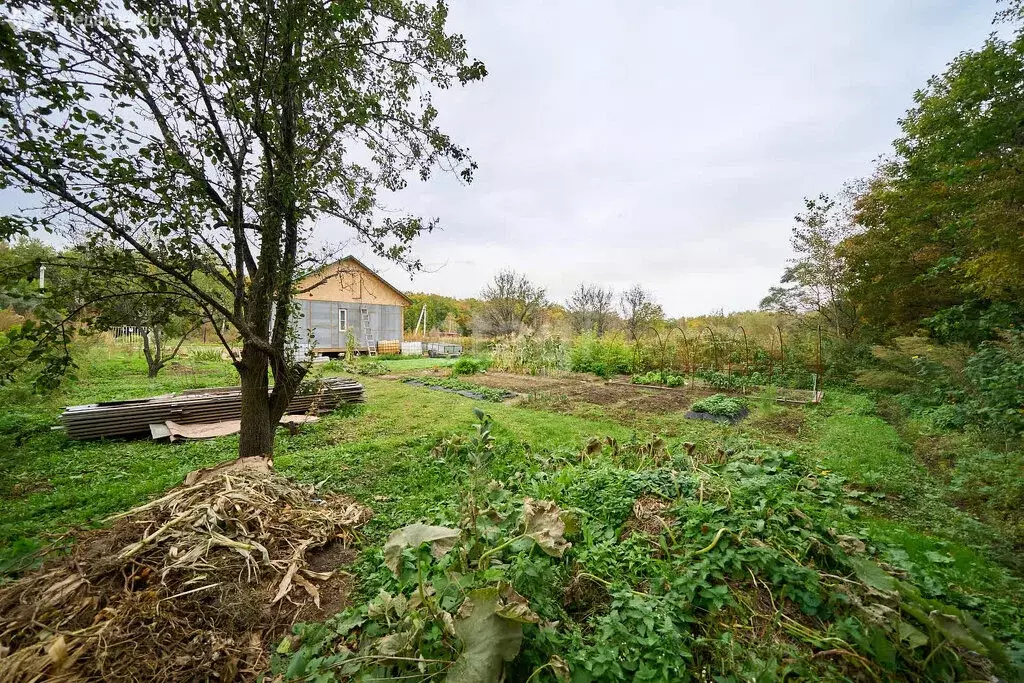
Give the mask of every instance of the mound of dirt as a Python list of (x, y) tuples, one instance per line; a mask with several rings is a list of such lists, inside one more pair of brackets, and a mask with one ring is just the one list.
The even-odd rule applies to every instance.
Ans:
[(268, 650), (299, 616), (307, 619), (317, 612), (322, 598), (333, 607), (347, 595), (347, 579), (337, 564), (352, 557), (348, 548), (373, 512), (343, 496), (320, 498), (312, 487), (299, 486), (263, 468), (246, 467), (210, 470), (160, 498), (119, 516), (110, 527), (80, 536), (72, 551), (0, 590), (0, 682), (40, 680), (80, 681), (89, 680), (175, 681), (252, 679), (265, 669)]

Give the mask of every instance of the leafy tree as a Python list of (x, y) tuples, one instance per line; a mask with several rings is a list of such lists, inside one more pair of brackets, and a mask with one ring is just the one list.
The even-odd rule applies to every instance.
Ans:
[[(18, 314), (30, 314), (42, 301), (44, 297), (39, 285), (39, 267), (56, 257), (56, 250), (39, 240), (22, 237), (11, 243), (0, 243), (0, 310), (9, 309)], [(47, 275), (44, 270), (44, 281), (48, 279), (51, 284), (58, 278), (57, 273), (51, 272)]]
[[(857, 203), (857, 219), (866, 229), (843, 246), (853, 276), (852, 295), (863, 318), (878, 328), (910, 331), (929, 318), (932, 327), (950, 339), (977, 341), (980, 318), (1007, 320), (1007, 306), (1017, 310), (1008, 317), (1019, 319), (1024, 292), (1024, 215), (1019, 198), (1024, 195), (1024, 138), (1020, 121), (1024, 120), (1024, 25), (1020, 2), (1010, 3), (997, 18), (1017, 23), (1013, 38), (990, 37), (980, 49), (964, 51), (915, 95), (915, 105), (900, 122), (902, 136), (894, 142), (895, 157), (882, 165)], [(991, 317), (986, 312), (1000, 306), (1003, 312)]]
[[(410, 253), (411, 240), (436, 224), (415, 216), (378, 218), (378, 195), (404, 189), (409, 171), (426, 180), (437, 166), (454, 170), (469, 182), (475, 167), (464, 150), (439, 129), (429, 91), (483, 78), (486, 68), (468, 57), (463, 37), (446, 32), (447, 8), (414, 0), (381, 0), (368, 3), (325, 3), (306, 0), (230, 1), (133, 0), (125, 4), (93, 0), (11, 0), (0, 7), (0, 187), (17, 187), (41, 199), (36, 212), (3, 218), (4, 236), (37, 229), (64, 230), (87, 242), (109, 242), (135, 253), (154, 267), (145, 279), (154, 295), (172, 292), (189, 297), (213, 320), (224, 320), (238, 331), (243, 347), (237, 356), (216, 327), (242, 379), (242, 425), (239, 454), (245, 456), (272, 454), (275, 425), (308, 370), (292, 350), (293, 291), (298, 277), (338, 254), (333, 248), (314, 256), (307, 247), (318, 218), (336, 218), (380, 255), (415, 269), (419, 264)], [(37, 336), (40, 342), (55, 336), (51, 331)]]
[(566, 309), (570, 326), (575, 333), (581, 333), (587, 331), (594, 332), (598, 337), (602, 336), (609, 328), (614, 315), (613, 307), (614, 293), (612, 289), (591, 284), (581, 283), (575, 290), (566, 304)]
[(796, 224), (792, 231), (791, 244), (797, 255), (785, 270), (781, 280), (782, 286), (773, 287), (760, 304), (762, 310), (794, 314), (804, 312), (814, 312), (826, 322), (826, 326), (839, 338), (848, 338), (853, 332), (857, 323), (855, 311), (848, 297), (848, 277), (846, 264), (838, 250), (843, 241), (850, 237), (855, 228), (846, 210), (833, 198), (823, 194), (815, 199), (805, 199), (805, 213), (795, 216)]
[(436, 294), (418, 293), (407, 294), (414, 304), (405, 309), (404, 318), (405, 330), (412, 331), (416, 326), (423, 306), (427, 307), (426, 326), (427, 331), (436, 330), (448, 331), (450, 322), (457, 332), (464, 335), (471, 333), (471, 300), (461, 300)]
[(638, 342), (643, 335), (644, 331), (657, 321), (661, 321), (665, 317), (662, 308), (655, 302), (652, 294), (637, 284), (622, 292), (619, 297), (619, 306), (624, 328), (629, 338), (634, 342)]
[[(142, 336), (142, 347), (150, 378), (155, 378), (166, 365), (177, 356), (188, 338), (203, 324), (207, 316), (191, 297), (173, 289), (158, 291), (153, 289), (151, 279), (155, 267), (135, 252), (94, 245), (72, 250), (55, 262), (63, 276), (59, 290), (49, 292), (66, 301), (76, 300), (77, 305), (65, 313), (66, 319), (86, 323), (89, 331), (107, 331), (123, 327), (135, 327)], [(200, 284), (204, 276), (197, 274), (194, 281)], [(213, 283), (203, 283), (203, 287), (214, 287)]]
[(492, 282), (485, 287), (481, 294), (483, 305), (480, 312), (480, 317), (485, 333), (493, 335), (502, 335), (515, 333), (533, 324), (546, 303), (546, 290), (530, 282), (526, 276), (513, 270), (502, 270), (494, 278)]

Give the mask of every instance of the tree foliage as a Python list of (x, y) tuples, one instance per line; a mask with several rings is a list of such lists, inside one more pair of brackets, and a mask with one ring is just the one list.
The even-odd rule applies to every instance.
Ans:
[(987, 315), (993, 324), (1019, 322), (1024, 291), (1024, 216), (1019, 199), (1024, 195), (1024, 176), (1019, 172), (1024, 159), (1024, 97), (1024, 34), (1021, 27), (1020, 3), (1012, 3), (999, 17), (1019, 24), (1012, 38), (990, 37), (981, 48), (960, 53), (942, 74), (933, 77), (915, 96), (915, 105), (900, 122), (902, 136), (894, 142), (895, 156), (880, 167), (857, 201), (857, 220), (866, 229), (843, 245), (853, 278), (851, 294), (861, 316), (876, 328), (908, 332), (923, 322), (952, 340), (973, 341), (993, 333), (991, 329), (979, 331), (977, 322)]
[(581, 283), (575, 290), (566, 304), (566, 309), (570, 326), (574, 333), (592, 332), (599, 337), (603, 336), (609, 329), (614, 319), (614, 291), (610, 288), (603, 287), (595, 284)]
[(500, 271), (481, 293), (483, 304), (480, 313), (480, 319), (485, 333), (493, 335), (513, 334), (533, 324), (546, 304), (546, 290), (530, 281), (525, 274), (508, 269)]
[(647, 329), (654, 323), (662, 320), (665, 316), (661, 307), (655, 302), (652, 294), (637, 283), (619, 294), (619, 306), (623, 326), (629, 339), (634, 342), (638, 341)]
[(134, 0), (123, 5), (109, 0), (12, 0), (0, 8), (0, 187), (17, 187), (39, 198), (38, 212), (6, 217), (1, 225), (8, 234), (40, 229), (70, 231), (87, 241), (110, 242), (136, 253), (155, 268), (148, 278), (154, 293), (172, 291), (192, 299), (213, 320), (225, 320), (239, 332), (243, 350), (233, 357), (242, 379), (243, 407), (240, 453), (251, 455), (272, 452), (274, 425), (305, 374), (306, 366), (289, 353), (294, 282), (314, 265), (338, 254), (331, 248), (314, 255), (311, 240), (318, 219), (332, 218), (369, 244), (377, 254), (416, 269), (410, 249), (413, 239), (436, 224), (416, 216), (378, 218), (378, 196), (403, 189), (411, 172), (426, 180), (436, 167), (455, 171), (468, 182), (475, 167), (466, 152), (439, 129), (429, 92), (483, 78), (485, 67), (468, 56), (462, 36), (446, 32), (447, 7), (413, 0), (378, 0), (366, 3), (319, 3), (306, 0), (222, 1)]
[(412, 331), (416, 326), (423, 306), (427, 307), (426, 324), (426, 332), (436, 331), (448, 332), (451, 325), (454, 332), (463, 335), (471, 334), (473, 313), (478, 306), (478, 301), (474, 299), (457, 299), (441, 295), (425, 293), (408, 293), (409, 298), (414, 303), (405, 309), (404, 316), (404, 326), (407, 331)]
[(813, 199), (805, 199), (805, 212), (795, 217), (796, 225), (792, 228), (791, 245), (797, 255), (785, 270), (779, 286), (773, 287), (760, 304), (762, 310), (791, 314), (814, 312), (837, 337), (845, 338), (851, 335), (856, 326), (856, 315), (848, 296), (848, 271), (845, 261), (837, 249), (841, 243), (851, 235), (855, 229), (847, 211), (835, 198), (823, 194)]

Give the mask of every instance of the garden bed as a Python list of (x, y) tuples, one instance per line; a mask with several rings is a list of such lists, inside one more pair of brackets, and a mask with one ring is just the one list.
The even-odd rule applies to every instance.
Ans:
[(478, 386), (453, 378), (439, 379), (425, 378), (408, 378), (403, 380), (404, 384), (453, 393), (469, 398), (494, 402), (501, 402), (515, 396), (515, 392), (487, 387)]

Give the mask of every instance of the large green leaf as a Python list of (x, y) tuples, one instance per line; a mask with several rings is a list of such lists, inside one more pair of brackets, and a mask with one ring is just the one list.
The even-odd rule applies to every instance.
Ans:
[(417, 547), (424, 543), (431, 543), (431, 554), (438, 559), (452, 550), (459, 538), (461, 532), (457, 529), (439, 526), (433, 526), (421, 524), (413, 524), (392, 532), (384, 546), (385, 563), (397, 576), (401, 565), (401, 554), (404, 549), (410, 547)]
[(862, 557), (849, 557), (848, 561), (858, 579), (872, 588), (889, 593), (893, 593), (897, 591), (897, 582), (894, 578), (879, 567), (876, 563), (869, 559)]
[(499, 616), (498, 612), (502, 607), (497, 586), (471, 591), (459, 612), (455, 627), (456, 634), (463, 644), (463, 651), (447, 674), (447, 683), (497, 683), (501, 678), (503, 663), (510, 661), (518, 654), (522, 639), (522, 628), (521, 623)]

